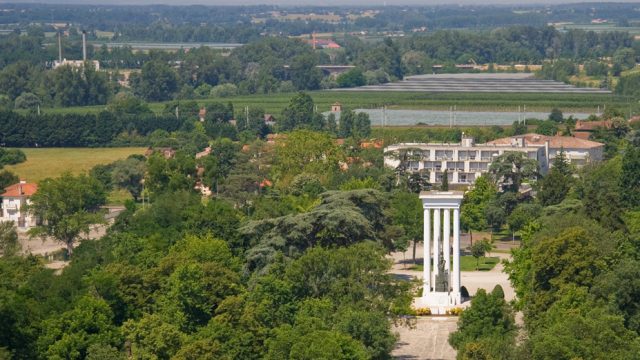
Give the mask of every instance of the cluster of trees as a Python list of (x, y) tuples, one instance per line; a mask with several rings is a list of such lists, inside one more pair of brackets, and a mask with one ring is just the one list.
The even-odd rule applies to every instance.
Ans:
[[(67, 106), (105, 104), (121, 89), (117, 81), (121, 76), (118, 69), (141, 69), (130, 76), (131, 91), (137, 96), (147, 101), (164, 101), (177, 98), (186, 99), (229, 96), (239, 94), (289, 92), (377, 84), (399, 79), (406, 75), (432, 73), (434, 64), (445, 64), (444, 71), (459, 71), (452, 65), (462, 63), (519, 63), (540, 64), (547, 60), (540, 73), (541, 77), (564, 81), (578, 72), (574, 61), (585, 61), (585, 72), (602, 77), (602, 87), (610, 86), (607, 75), (618, 76), (636, 64), (640, 46), (627, 32), (606, 32), (598, 33), (580, 30), (562, 32), (550, 27), (512, 26), (491, 31), (477, 31), (443, 30), (396, 39), (386, 38), (380, 42), (372, 43), (351, 35), (336, 40), (343, 48), (330, 51), (314, 51), (312, 47), (299, 39), (280, 37), (258, 37), (227, 54), (207, 47), (172, 53), (159, 51), (135, 52), (130, 48), (108, 49), (105, 45), (90, 55), (111, 72), (95, 72), (89, 66), (82, 70), (65, 67), (47, 71), (44, 64), (57, 58), (54, 47), (44, 47), (44, 31), (33, 28), (28, 36), (8, 35), (0, 40), (0, 49), (7, 48), (0, 59), (0, 94), (5, 105), (30, 108), (39, 103), (48, 106)], [(315, 66), (323, 64), (356, 65), (354, 69), (334, 79)], [(65, 54), (81, 53), (79, 35), (71, 35), (63, 41)], [(630, 77), (620, 85), (619, 93), (632, 95), (636, 90)], [(612, 68), (600, 60), (605, 57), (612, 57)]]
[[(480, 290), (460, 319), (458, 331), (449, 338), (450, 342), (458, 351), (458, 358), (634, 358), (640, 349), (637, 306), (638, 298), (634, 285), (638, 264), (638, 211), (640, 200), (637, 195), (637, 177), (640, 173), (637, 129), (616, 140), (615, 150), (609, 160), (577, 170), (567, 161), (562, 151), (556, 155), (549, 173), (537, 181), (535, 199), (519, 199), (511, 205), (505, 204), (503, 208), (513, 208), (505, 221), (510, 230), (521, 235), (522, 245), (512, 251), (513, 259), (504, 264), (518, 298), (511, 304), (505, 302), (497, 289), (488, 294)], [(487, 225), (493, 200), (507, 196), (508, 192), (499, 193), (489, 180), (481, 178), (465, 197), (463, 217), (468, 225), (482, 216), (468, 218), (483, 208)], [(519, 337), (513, 320), (515, 311), (523, 311), (525, 337)]]
[(110, 78), (107, 73), (96, 71), (90, 62), (82, 68), (76, 68), (69, 66), (62, 66), (50, 71), (45, 70), (41, 64), (32, 64), (26, 61), (18, 61), (7, 66), (0, 71), (0, 93), (3, 98), (0, 104), (3, 107), (34, 110), (39, 106), (62, 106), (60, 107), (95, 105), (106, 104), (113, 94), (117, 86)]
[[(420, 207), (408, 207), (403, 198), (418, 199), (383, 166), (381, 151), (337, 144), (329, 133), (295, 129), (275, 147), (257, 140), (244, 147), (224, 138), (211, 143), (211, 154), (196, 160), (181, 148), (173, 159), (155, 153), (147, 159), (135, 156), (93, 169), (89, 175), (68, 176), (43, 181), (30, 209), (45, 221), (32, 234), (52, 236), (65, 244), (72, 262), (58, 275), (44, 267), (41, 258), (14, 256), (5, 251), (0, 263), (4, 277), (0, 289), (0, 350), (3, 356), (16, 359), (65, 357), (78, 359), (167, 358), (187, 359), (204, 358), (285, 359), (313, 358), (388, 359), (396, 341), (390, 324), (410, 311), (411, 285), (388, 274), (390, 264), (384, 254), (400, 245), (400, 238), (414, 237), (404, 233), (405, 213), (420, 220)], [(98, 206), (104, 203), (106, 191), (116, 188), (127, 189), (134, 198), (102, 239), (78, 243), (90, 224), (101, 223)], [(219, 195), (205, 202), (194, 189), (196, 180), (209, 184)], [(339, 166), (347, 156), (359, 159), (346, 169)], [(145, 207), (134, 200), (146, 197)], [(204, 166), (204, 173), (196, 172), (196, 165)]]
[(22, 114), (12, 111), (0, 111), (0, 136), (3, 146), (24, 147), (74, 147), (103, 146), (111, 144), (120, 136), (133, 135), (147, 135), (156, 130), (175, 131), (182, 127), (184, 120), (179, 120), (174, 116), (149, 114), (127, 115), (104, 111), (98, 114), (46, 114), (38, 115), (34, 113)]

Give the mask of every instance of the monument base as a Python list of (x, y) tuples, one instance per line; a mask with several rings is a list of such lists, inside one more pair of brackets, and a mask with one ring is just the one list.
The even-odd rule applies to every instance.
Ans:
[(415, 309), (428, 308), (431, 310), (431, 314), (436, 315), (445, 315), (448, 310), (459, 307), (465, 307), (466, 304), (462, 304), (461, 294), (458, 292), (430, 292), (421, 297), (414, 298), (413, 306)]

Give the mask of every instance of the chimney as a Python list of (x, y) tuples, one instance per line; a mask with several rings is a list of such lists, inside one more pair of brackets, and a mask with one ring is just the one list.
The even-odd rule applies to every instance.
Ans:
[(82, 38), (83, 56), (83, 61), (87, 61), (87, 57), (86, 42), (86, 32), (84, 29), (82, 32)]

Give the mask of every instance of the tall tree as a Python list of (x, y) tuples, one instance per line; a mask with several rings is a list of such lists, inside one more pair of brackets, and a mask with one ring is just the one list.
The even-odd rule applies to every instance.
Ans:
[(322, 183), (327, 184), (332, 178), (335, 173), (339, 170), (340, 162), (344, 160), (344, 155), (341, 149), (327, 133), (322, 133), (305, 130), (298, 130), (289, 134), (288, 138), (280, 140), (277, 144), (276, 151), (275, 163), (273, 167), (273, 172), (277, 179), (284, 180), (287, 185), (296, 175), (303, 173), (315, 174), (320, 177)]
[(622, 170), (619, 182), (621, 197), (626, 205), (631, 208), (635, 208), (640, 206), (640, 147), (633, 146), (629, 145), (624, 151), (625, 151), (622, 161)]
[(129, 158), (124, 160), (120, 160), (114, 163), (111, 171), (112, 179), (111, 183), (118, 187), (126, 190), (131, 194), (135, 201), (137, 201), (143, 189), (142, 181), (144, 178), (146, 167), (145, 161), (135, 158)]
[(314, 103), (312, 98), (308, 94), (301, 92), (292, 97), (289, 103), (282, 113), (282, 118), (278, 123), (280, 131), (291, 131), (298, 127), (311, 124), (314, 113)]
[[(462, 312), (458, 321), (458, 330), (449, 336), (449, 342), (454, 349), (458, 350), (459, 357), (464, 359), (487, 358), (508, 358), (504, 351), (514, 347), (517, 330), (515, 323), (513, 311), (506, 301), (495, 291), (489, 294), (483, 289), (479, 289), (473, 299), (469, 308)], [(476, 357), (471, 355), (483, 352), (484, 356)]]
[(21, 247), (19, 241), (18, 236), (14, 222), (10, 221), (2, 221), (0, 224), (0, 251), (4, 257), (11, 256), (15, 254), (19, 251)]
[(139, 75), (134, 73), (131, 78), (131, 84), (136, 94), (148, 101), (162, 101), (171, 99), (178, 88), (178, 80), (177, 75), (174, 69), (170, 67), (167, 63), (160, 60), (156, 60), (145, 63)]
[(552, 168), (546, 176), (539, 182), (539, 190), (537, 194), (538, 199), (543, 206), (555, 205), (561, 203), (567, 195), (573, 183), (573, 178), (571, 168), (569, 163), (566, 159), (565, 154), (562, 148), (554, 160)]
[(409, 192), (398, 191), (394, 193), (391, 203), (393, 223), (403, 229), (405, 239), (413, 243), (413, 261), (416, 262), (416, 253), (417, 243), (421, 241), (422, 233), (423, 210), (421, 201), (417, 195)]
[(462, 203), (461, 216), (461, 220), (463, 227), (469, 231), (472, 244), (473, 242), (472, 231), (475, 230), (480, 231), (486, 229), (487, 225), (485, 210), (495, 198), (497, 193), (495, 186), (486, 174), (476, 179), (473, 189), (466, 192)]
[(494, 176), (497, 182), (504, 184), (510, 190), (516, 192), (518, 191), (523, 180), (530, 178), (538, 174), (538, 164), (536, 160), (528, 158), (526, 153), (513, 151), (507, 151), (492, 161), (489, 170)]
[(51, 237), (65, 245), (69, 255), (73, 253), (74, 244), (81, 233), (89, 234), (90, 225), (104, 223), (104, 217), (99, 211), (99, 206), (106, 202), (106, 195), (102, 184), (96, 179), (83, 175), (74, 176), (69, 173), (65, 173), (60, 178), (47, 178), (40, 183), (37, 191), (31, 198), (30, 212), (41, 221), (41, 225), (36, 226), (29, 231), (31, 236)]

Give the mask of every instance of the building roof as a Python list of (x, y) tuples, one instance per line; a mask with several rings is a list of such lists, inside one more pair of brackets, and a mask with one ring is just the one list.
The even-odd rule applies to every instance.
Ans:
[(578, 120), (575, 125), (575, 131), (592, 131), (598, 128), (604, 128), (608, 129), (612, 127), (612, 123), (610, 120), (596, 121), (586, 121)]
[(11, 185), (5, 188), (5, 192), (1, 195), (4, 197), (17, 197), (24, 196), (29, 197), (36, 193), (38, 186), (34, 183), (29, 183), (21, 182), (16, 184)]
[(486, 144), (493, 145), (508, 145), (512, 144), (513, 139), (520, 138), (524, 138), (526, 145), (531, 146), (539, 146), (544, 145), (548, 140), (550, 149), (551, 148), (589, 149), (605, 146), (604, 144), (589, 140), (566, 136), (549, 136), (532, 133), (510, 137), (502, 138), (487, 142)]

